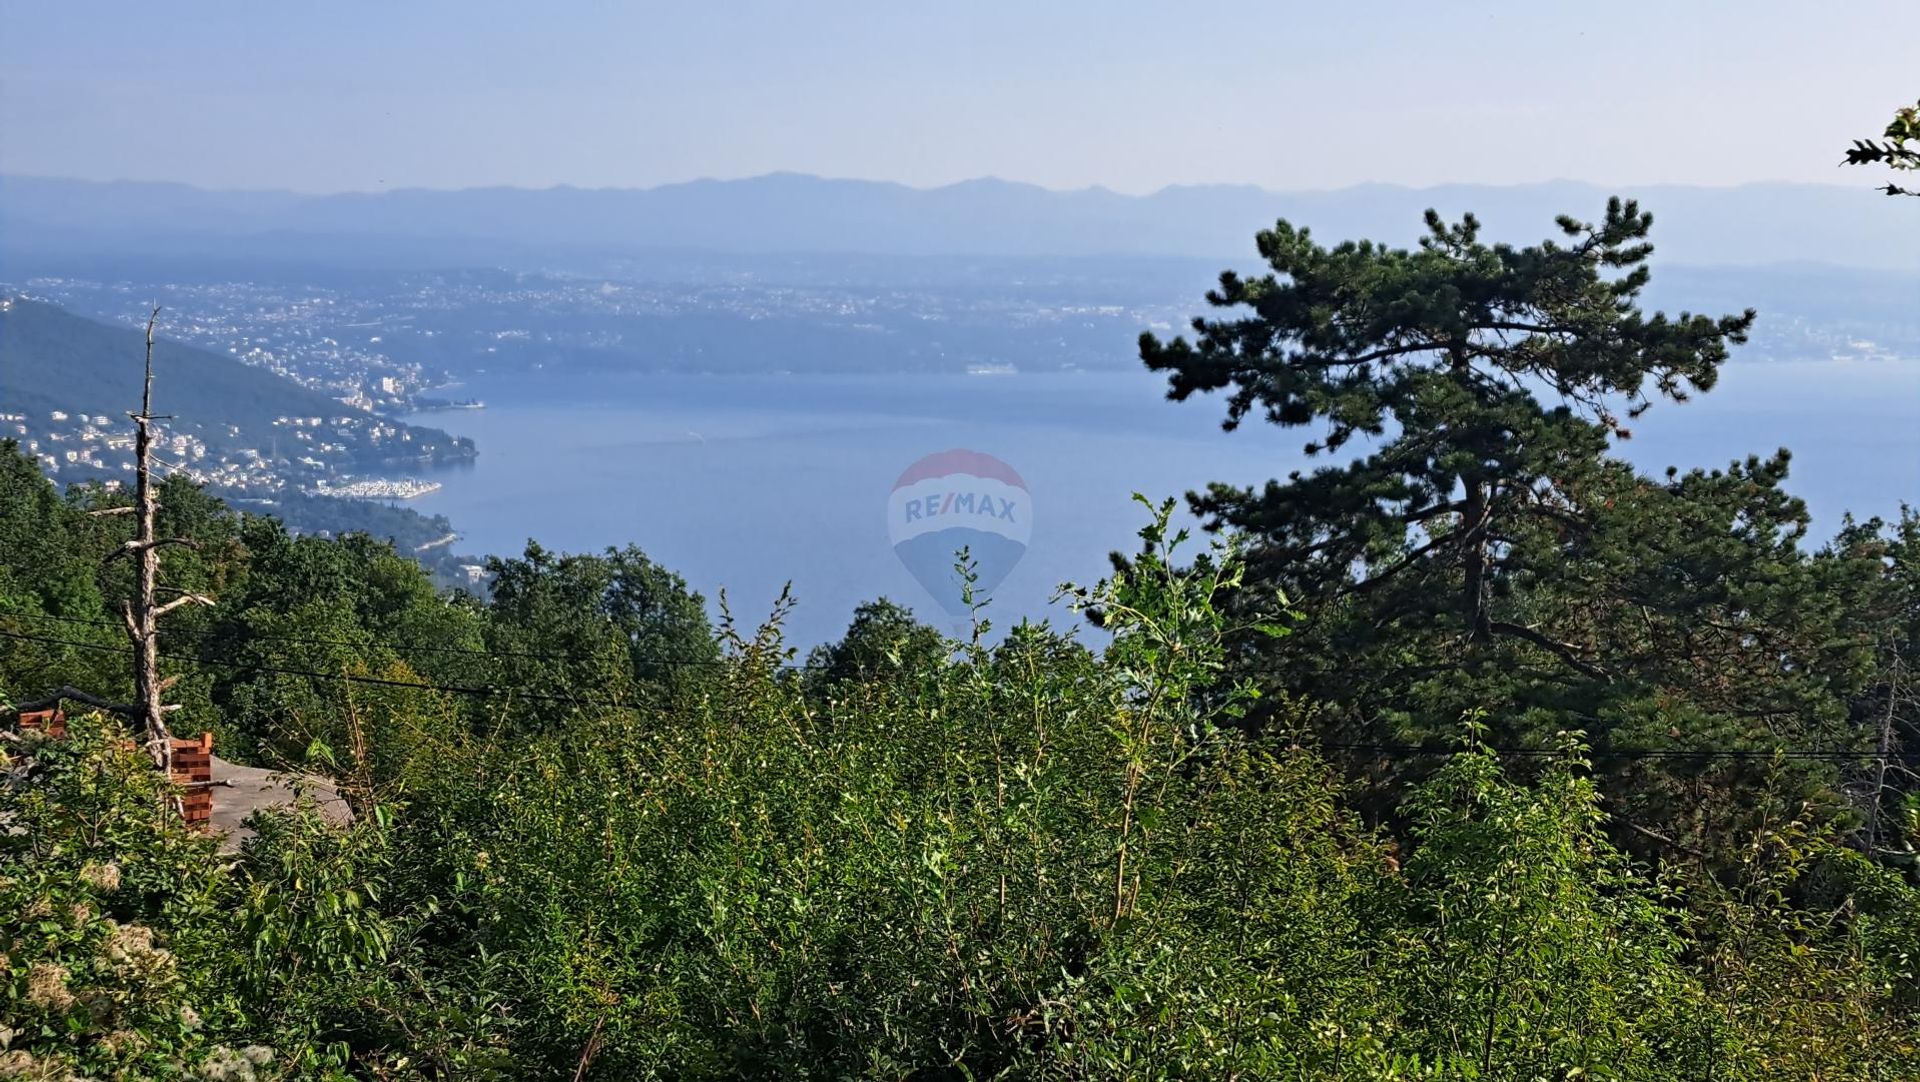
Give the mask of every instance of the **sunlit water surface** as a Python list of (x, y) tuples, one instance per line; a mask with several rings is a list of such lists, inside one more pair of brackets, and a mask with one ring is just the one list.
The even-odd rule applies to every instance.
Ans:
[[(887, 497), (901, 471), (923, 455), (956, 447), (986, 452), (1014, 466), (1033, 495), (1032, 539), (1026, 555), (995, 592), (990, 613), (1000, 625), (1022, 616), (1072, 618), (1047, 604), (1059, 583), (1100, 578), (1111, 550), (1129, 548), (1144, 515), (1130, 495), (1173, 496), (1216, 480), (1251, 485), (1302, 466), (1306, 430), (1281, 432), (1259, 423), (1224, 434), (1218, 398), (1168, 403), (1158, 377), (1137, 373), (964, 376), (597, 377), (590, 382), (533, 375), (476, 379), (459, 392), (484, 399), (487, 409), (423, 414), (417, 420), (478, 440), (478, 463), (432, 474), (444, 487), (410, 505), (451, 517), (466, 552), (516, 553), (530, 537), (551, 549), (581, 552), (634, 542), (715, 602), (722, 587), (736, 616), (756, 624), (789, 580), (799, 603), (786, 628), (800, 647), (839, 636), (857, 602), (885, 594), (952, 630), (954, 623), (895, 558), (886, 530)], [(1661, 403), (1637, 422), (1623, 453), (1644, 468), (1711, 466), (1785, 446), (1795, 451), (1791, 490), (1808, 502), (1818, 535), (1830, 534), (1845, 513), (1890, 515), (1920, 497), (1920, 363), (1734, 363), (1713, 392), (1686, 404)]]

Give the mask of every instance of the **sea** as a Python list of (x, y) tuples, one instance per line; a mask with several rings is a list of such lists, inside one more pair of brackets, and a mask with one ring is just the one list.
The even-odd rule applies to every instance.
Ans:
[[(451, 519), (463, 553), (515, 554), (533, 539), (551, 551), (588, 552), (632, 544), (689, 581), (719, 617), (721, 602), (743, 628), (758, 627), (787, 588), (795, 603), (782, 628), (788, 643), (802, 649), (840, 637), (859, 602), (886, 596), (951, 633), (967, 631), (968, 620), (950, 610), (951, 576), (910, 568), (895, 552), (901, 512), (893, 490), (923, 457), (957, 451), (1006, 464), (1026, 494), (1018, 557), (989, 594), (983, 614), (1001, 629), (1023, 618), (1077, 627), (1080, 619), (1056, 598), (1063, 583), (1090, 584), (1108, 573), (1110, 552), (1134, 550), (1149, 513), (1134, 496), (1156, 503), (1217, 482), (1252, 486), (1319, 463), (1303, 453), (1309, 429), (1280, 430), (1251, 417), (1238, 431), (1223, 432), (1224, 403), (1216, 396), (1169, 402), (1162, 379), (1150, 373), (691, 376), (548, 372), (471, 377), (457, 395), (484, 400), (482, 410), (433, 412), (408, 419), (476, 439), (478, 461), (423, 475), (442, 487), (407, 504)], [(1716, 467), (1788, 446), (1794, 454), (1789, 489), (1808, 503), (1816, 537), (1830, 536), (1846, 514), (1892, 516), (1906, 503), (1920, 504), (1920, 361), (1732, 361), (1714, 390), (1685, 403), (1657, 402), (1618, 450), (1644, 469)]]

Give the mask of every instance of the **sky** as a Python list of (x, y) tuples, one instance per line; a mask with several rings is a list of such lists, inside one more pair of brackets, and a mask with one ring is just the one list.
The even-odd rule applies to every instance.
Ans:
[(1359, 184), (1515, 183), (1564, 178), (1606, 183), (1859, 182), (1835, 166), (1852, 137), (1878, 134), (1896, 106), (1920, 99), (1920, 0), (1619, 0), (1603, 3), (1362, 0), (1201, 5), (1123, 0), (653, 3), (546, 0), (340, 0), (295, 4), (200, 0), (184, 3), (0, 0), (0, 172), (319, 192), (489, 185), (623, 187), (793, 171), (931, 186), (987, 175), (1065, 189), (1097, 185), (1139, 194), (1172, 184), (1243, 183), (1290, 191)]

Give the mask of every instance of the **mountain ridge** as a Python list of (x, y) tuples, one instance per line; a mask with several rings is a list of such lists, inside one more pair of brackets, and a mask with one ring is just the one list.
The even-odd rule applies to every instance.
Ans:
[(328, 237), (632, 250), (674, 248), (723, 252), (820, 252), (918, 255), (1097, 256), (1139, 255), (1244, 259), (1257, 231), (1284, 217), (1329, 240), (1364, 237), (1402, 246), (1418, 239), (1422, 213), (1431, 206), (1451, 218), (1472, 210), (1495, 240), (1533, 241), (1554, 232), (1556, 215), (1596, 219), (1613, 193), (1637, 199), (1656, 216), (1654, 239), (1663, 260), (1706, 265), (1813, 261), (1848, 266), (1920, 269), (1920, 216), (1889, 214), (1880, 195), (1863, 187), (1760, 181), (1738, 186), (1618, 185), (1559, 180), (1506, 186), (1455, 184), (1415, 187), (1384, 183), (1287, 193), (1241, 184), (1171, 185), (1141, 196), (1095, 187), (1063, 191), (989, 176), (923, 189), (895, 182), (772, 173), (737, 179), (702, 178), (642, 188), (489, 187), (311, 194), (265, 189), (223, 191), (170, 182), (99, 181), (0, 174), (0, 253), (13, 254), (117, 245), (162, 252), (188, 234), (242, 248), (268, 234), (283, 235), (292, 248)]
[(1461, 188), (1500, 190), (1580, 186), (1603, 189), (1663, 189), (1708, 192), (1733, 192), (1755, 189), (1804, 189), (1858, 194), (1859, 185), (1781, 180), (1758, 180), (1729, 184), (1703, 184), (1682, 182), (1608, 183), (1564, 177), (1506, 183), (1456, 181), (1416, 184), (1393, 181), (1366, 181), (1332, 187), (1276, 188), (1245, 181), (1171, 182), (1145, 192), (1122, 192), (1098, 183), (1068, 189), (986, 174), (925, 186), (882, 178), (825, 175), (795, 170), (773, 170), (734, 177), (706, 175), (651, 184), (593, 185), (558, 182), (546, 185), (483, 184), (446, 187), (411, 185), (370, 190), (350, 189), (327, 192), (307, 192), (286, 188), (261, 187), (219, 188), (184, 181), (119, 178), (106, 180), (50, 174), (0, 172), (0, 184), (15, 181), (98, 187), (164, 188), (210, 195), (278, 196), (301, 200), (383, 196), (397, 194), (452, 194), (482, 192), (541, 193), (563, 191), (586, 193), (651, 193), (692, 186), (726, 186), (790, 180), (837, 185), (866, 185), (923, 194), (987, 185), (1058, 195), (1102, 194), (1129, 200), (1149, 199), (1168, 193), (1192, 191), (1231, 191), (1276, 196), (1310, 196), (1369, 191), (1421, 193)]

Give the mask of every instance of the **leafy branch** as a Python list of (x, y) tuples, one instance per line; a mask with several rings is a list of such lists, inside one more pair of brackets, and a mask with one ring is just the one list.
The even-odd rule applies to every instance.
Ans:
[[(1882, 165), (1897, 171), (1920, 171), (1920, 104), (1899, 109), (1883, 133), (1883, 140), (1859, 139), (1847, 150), (1843, 164), (1849, 166)], [(1892, 196), (1920, 196), (1920, 191), (1890, 182), (1878, 190)]]

